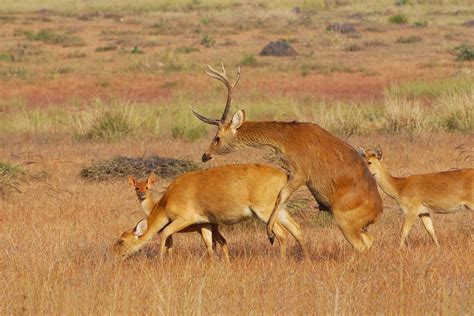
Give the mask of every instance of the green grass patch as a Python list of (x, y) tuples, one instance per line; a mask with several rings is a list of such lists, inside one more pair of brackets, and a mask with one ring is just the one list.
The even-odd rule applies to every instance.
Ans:
[(471, 45), (467, 44), (464, 43), (456, 47), (455, 50), (457, 55), (456, 58), (457, 61), (470, 61), (474, 60), (474, 49)]
[(408, 22), (408, 18), (406, 15), (402, 14), (397, 14), (389, 17), (388, 21), (392, 24), (407, 24)]
[(412, 100), (419, 98), (435, 98), (447, 94), (453, 95), (462, 94), (473, 87), (474, 83), (474, 79), (470, 76), (458, 76), (448, 78), (428, 80), (415, 80), (391, 85), (388, 89), (388, 94), (393, 95), (395, 94), (405, 99)]
[(24, 36), (28, 39), (34, 41), (40, 41), (49, 44), (56, 45), (60, 45), (64, 47), (73, 47), (84, 46), (85, 42), (81, 38), (77, 36), (64, 33), (57, 33), (49, 29), (42, 29), (41, 31), (35, 32), (29, 30), (23, 31)]

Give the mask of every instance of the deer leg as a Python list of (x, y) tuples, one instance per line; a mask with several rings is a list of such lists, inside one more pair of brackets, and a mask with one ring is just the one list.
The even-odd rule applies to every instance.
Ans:
[(162, 260), (166, 252), (166, 241), (172, 234), (176, 233), (193, 224), (195, 223), (193, 222), (188, 220), (182, 219), (176, 219), (167, 226), (164, 229), (161, 236), (160, 249), (160, 257)]
[(217, 241), (220, 245), (222, 249), (224, 257), (224, 259), (226, 263), (230, 263), (229, 251), (228, 248), (226, 240), (221, 234), (219, 230), (219, 228), (217, 224), (212, 224), (213, 239)]
[(436, 246), (439, 246), (439, 244), (436, 236), (435, 233), (432, 221), (430, 214), (420, 214), (420, 217), (422, 221), (425, 228), (431, 237)]
[(172, 252), (173, 248), (173, 238), (174, 237), (170, 236), (166, 239), (165, 243), (166, 247), (165, 252), (169, 253), (169, 255), (172, 255), (173, 251)]
[(366, 242), (364, 242), (364, 238), (362, 237), (362, 233), (360, 228), (356, 226), (350, 225), (352, 224), (347, 222), (344, 224), (339, 224), (339, 228), (340, 228), (343, 234), (346, 239), (357, 251), (362, 252), (367, 250)]
[(208, 225), (203, 225), (201, 228), (200, 233), (201, 231), (201, 236), (207, 248), (208, 256), (209, 261), (213, 261), (214, 256), (213, 241), (213, 233), (210, 226)]
[(302, 233), (299, 224), (296, 222), (294, 220), (288, 213), (285, 207), (283, 206), (279, 213), (278, 218), (281, 223), (291, 234), (297, 241), (298, 244), (301, 250), (302, 251), (303, 257), (308, 257), (307, 252), (305, 246), (304, 248)]
[(401, 235), (400, 248), (404, 248), (406, 238), (412, 227), (417, 217), (417, 216), (416, 212), (406, 212), (406, 213), (403, 226), (402, 228)]
[(278, 241), (280, 244), (280, 256), (282, 259), (286, 259), (286, 254), (288, 237), (288, 233), (286, 229), (277, 221), (274, 226), (274, 232)]
[(275, 204), (267, 224), (267, 235), (269, 239), (271, 244), (273, 244), (275, 236), (273, 229), (278, 212), (281, 206), (285, 204), (291, 195), (304, 183), (304, 177), (297, 175), (296, 176), (290, 177), (288, 181), (278, 194)]

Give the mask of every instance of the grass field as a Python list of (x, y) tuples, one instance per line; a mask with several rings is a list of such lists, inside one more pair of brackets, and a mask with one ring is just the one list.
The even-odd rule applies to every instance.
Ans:
[[(85, 180), (78, 175), (82, 167), (94, 161), (120, 155), (137, 157), (153, 155), (199, 160), (215, 131), (193, 118), (189, 104), (210, 115), (219, 116), (225, 101), (224, 88), (204, 74), (206, 64), (225, 63), (231, 77), (239, 64), (242, 69), (241, 81), (236, 91), (233, 110), (244, 108), (250, 119), (311, 121), (321, 125), (356, 147), (381, 145), (389, 171), (398, 176), (474, 166), (474, 89), (472, 28), (462, 24), (474, 18), (469, 1), (396, 1), (346, 1), (344, 5), (335, 1), (151, 1), (69, 1), (3, 1), (0, 5), (0, 223), (0, 314), (12, 314), (296, 314), (472, 314), (474, 310), (474, 224), (472, 212), (432, 217), (441, 246), (436, 248), (420, 223), (416, 223), (408, 238), (409, 246), (404, 251), (398, 248), (402, 216), (393, 201), (384, 194), (384, 216), (370, 228), (377, 240), (369, 253), (356, 254), (327, 214), (319, 210), (304, 188), (293, 197), (291, 212), (301, 225), (311, 258), (302, 261), (295, 243), (291, 240), (288, 260), (280, 260), (278, 247), (269, 245), (263, 225), (251, 222), (221, 228), (229, 243), (232, 261), (228, 266), (219, 260), (208, 264), (204, 245), (197, 234), (177, 234), (174, 255), (161, 262), (158, 257), (158, 237), (142, 252), (127, 260), (116, 260), (110, 249), (122, 232), (134, 226), (143, 214), (125, 177), (102, 182)], [(249, 149), (223, 157), (201, 167), (246, 162), (265, 162), (264, 152)], [(258, 54), (268, 42), (283, 39), (298, 52), (294, 57), (266, 57)], [(346, 34), (325, 30), (332, 22), (351, 23), (358, 32)], [(159, 179), (155, 194), (162, 192), (170, 180)]]

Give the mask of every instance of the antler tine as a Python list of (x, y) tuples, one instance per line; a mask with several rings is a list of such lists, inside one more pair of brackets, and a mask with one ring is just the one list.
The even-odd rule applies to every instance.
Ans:
[(222, 116), (220, 120), (221, 122), (225, 122), (232, 102), (232, 98), (233, 88), (236, 86), (240, 79), (240, 67), (238, 67), (237, 74), (237, 78), (234, 84), (231, 84), (230, 80), (227, 78), (225, 68), (223, 63), (221, 63), (222, 71), (223, 72), (220, 72), (216, 70), (209, 65), (207, 65), (209, 72), (205, 72), (210, 76), (216, 79), (217, 79), (225, 84), (228, 90), (228, 94), (225, 108)]

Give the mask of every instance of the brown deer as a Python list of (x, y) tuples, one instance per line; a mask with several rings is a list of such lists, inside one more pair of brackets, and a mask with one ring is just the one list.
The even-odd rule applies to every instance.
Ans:
[(240, 110), (234, 114), (230, 122), (225, 122), (231, 105), (233, 91), (239, 80), (240, 73), (238, 69), (237, 80), (232, 84), (226, 75), (225, 69), (222, 64), (222, 72), (217, 71), (208, 65), (208, 75), (224, 83), (228, 91), (227, 100), (223, 114), (220, 119), (210, 119), (198, 113), (193, 109), (193, 113), (203, 122), (217, 126), (218, 130), (209, 148), (202, 156), (203, 163), (219, 155), (225, 154), (246, 146), (270, 148), (280, 157), (282, 167), (288, 171), (289, 179), (278, 195), (273, 211), (267, 226), (267, 233), (272, 243), (274, 239), (273, 227), (277, 211), (301, 185), (305, 184), (319, 204), (321, 208), (332, 212), (338, 226), (346, 238), (354, 248), (360, 251), (368, 250), (373, 242), (373, 238), (367, 231), (367, 226), (375, 221), (382, 211), (382, 203), (375, 180), (371, 175), (364, 162), (355, 149), (342, 140), (334, 136), (319, 126), (311, 123), (287, 122), (245, 121), (245, 111)]
[[(230, 262), (228, 247), (226, 240), (221, 234), (217, 224), (198, 224), (189, 226), (185, 229), (180, 231), (180, 233), (189, 232), (198, 232), (201, 236), (208, 250), (208, 256), (212, 259), (216, 243), (220, 244), (222, 249), (225, 261)], [(139, 181), (134, 177), (130, 175), (128, 177), (128, 181), (130, 185), (135, 190), (139, 202), (145, 215), (148, 217), (156, 203), (151, 190), (152, 187), (156, 181), (155, 173), (150, 173), (145, 181)], [(171, 253), (173, 245), (173, 237), (169, 236), (166, 240), (166, 251)], [(129, 231), (128, 234), (132, 235), (134, 231)]]
[[(154, 206), (148, 217), (140, 221), (134, 229), (125, 232), (114, 246), (114, 250), (117, 254), (125, 256), (131, 255), (150, 241), (155, 234), (161, 231), (160, 257), (165, 256), (167, 245), (166, 240), (175, 233), (188, 229), (197, 224), (202, 225), (213, 223), (234, 224), (255, 217), (266, 223), (269, 219), (278, 194), (287, 182), (287, 176), (280, 170), (269, 166), (258, 164), (246, 164), (242, 165), (229, 165), (187, 173), (178, 177), (170, 184), (162, 197)], [(275, 226), (275, 232), (280, 243), (282, 257), (286, 255), (287, 229), (295, 238), (305, 256), (305, 251), (302, 241), (302, 234), (298, 224), (291, 218), (283, 204), (278, 213), (278, 217)], [(213, 257), (211, 233), (207, 233), (203, 237), (208, 247), (209, 258)]]
[(434, 229), (431, 218), (431, 213), (448, 213), (457, 212), (463, 210), (474, 210), (474, 169), (466, 169), (424, 174), (420, 174), (404, 177), (392, 177), (382, 162), (383, 158), (382, 150), (378, 145), (374, 151), (367, 151), (363, 148), (359, 148), (359, 152), (366, 162), (370, 171), (383, 191), (397, 202), (402, 209), (405, 215), (404, 223), (402, 228), (401, 235), (400, 247), (404, 247), (406, 238), (410, 231), (412, 226), (418, 217), (422, 220), (423, 225), (435, 244), (439, 245)]

